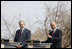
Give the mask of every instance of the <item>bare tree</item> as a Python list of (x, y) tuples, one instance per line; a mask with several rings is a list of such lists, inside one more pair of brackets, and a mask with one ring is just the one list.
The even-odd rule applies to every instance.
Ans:
[[(4, 16), (1, 16), (2, 19), (3, 21), (2, 22), (4, 22), (2, 25), (5, 24), (4, 26), (6, 26), (7, 30), (4, 30), (2, 29), (2, 31), (8, 31), (10, 35), (9, 35), (9, 39), (14, 38), (15, 37), (16, 29), (17, 29), (18, 25), (14, 25), (17, 24), (20, 20), (21, 19), (21, 13), (19, 13), (19, 16), (14, 16), (11, 22), (10, 21), (7, 21), (7, 19), (4, 18)], [(15, 22), (14, 20), (16, 20)], [(12, 30), (12, 29), (14, 29)], [(14, 21), (14, 22), (13, 21)], [(3, 26), (2, 27), (3, 27)]]
[(4, 16), (1, 16), (3, 20), (4, 21), (8, 31), (11, 35), (13, 38), (13, 36), (10, 30), (7, 22), (3, 17)]
[[(45, 13), (45, 20), (42, 22), (44, 22), (43, 24), (45, 27), (45, 29), (44, 29), (47, 36), (48, 31), (46, 30), (49, 30), (49, 26), (47, 26), (51, 21), (55, 21), (57, 23), (57, 27), (61, 30), (62, 30), (63, 34), (62, 32), (63, 36), (62, 41), (62, 47), (66, 48), (67, 46), (71, 45), (71, 8), (66, 7), (69, 5), (67, 3), (62, 1), (58, 1), (58, 3), (56, 7), (52, 9), (50, 9), (52, 8), (48, 6), (50, 5), (51, 7), (51, 4), (47, 5), (49, 4), (44, 4), (46, 5), (45, 8), (46, 12)], [(65, 5), (65, 3), (66, 3), (66, 4)], [(68, 9), (67, 10), (67, 8), (68, 8)]]

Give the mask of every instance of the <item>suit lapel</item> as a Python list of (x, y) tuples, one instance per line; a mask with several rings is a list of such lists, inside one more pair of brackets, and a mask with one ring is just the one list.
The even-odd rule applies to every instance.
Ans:
[(26, 29), (24, 29), (22, 33), (23, 34), (27, 33), (26, 32)]
[(57, 28), (54, 33), (54, 36), (57, 36)]

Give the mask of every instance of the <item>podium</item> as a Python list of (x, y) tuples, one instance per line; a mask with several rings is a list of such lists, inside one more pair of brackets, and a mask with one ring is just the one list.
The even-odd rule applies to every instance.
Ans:
[(16, 48), (16, 46), (20, 45), (21, 42), (5, 42), (4, 44), (4, 48)]
[[(42, 41), (36, 40), (32, 40), (30, 41), (26, 41), (26, 45), (27, 43), (29, 48), (45, 48), (47, 47), (45, 46), (49, 46), (47, 48), (50, 48), (50, 47), (52, 43), (42, 43)], [(30, 46), (31, 46), (32, 47), (30, 47)]]
[[(29, 41), (26, 41), (27, 46), (28, 44), (28, 48), (46, 48), (46, 46), (49, 46), (49, 48), (52, 43), (40, 43), (43, 41), (35, 40), (28, 40)], [(4, 44), (4, 48), (17, 48), (14, 46), (20, 45), (21, 42), (11, 42), (13, 43), (9, 42), (11, 43), (7, 42), (5, 43)]]

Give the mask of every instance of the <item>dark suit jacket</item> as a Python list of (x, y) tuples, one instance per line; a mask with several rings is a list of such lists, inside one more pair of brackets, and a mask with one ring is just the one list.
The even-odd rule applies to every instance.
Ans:
[(53, 37), (52, 34), (53, 31), (52, 31), (49, 33), (52, 37), (52, 39), (48, 38), (47, 39), (45, 42), (46, 43), (51, 43), (53, 44), (49, 47), (52, 48), (62, 48), (61, 44), (62, 36), (62, 31), (58, 29), (56, 29), (56, 32), (55, 30)]
[(20, 34), (20, 29), (16, 31), (16, 36), (15, 34), (14, 42), (21, 42), (21, 44), (23, 48), (27, 48), (28, 47), (25, 40), (31, 40), (31, 31), (25, 28), (24, 29), (21, 35)]

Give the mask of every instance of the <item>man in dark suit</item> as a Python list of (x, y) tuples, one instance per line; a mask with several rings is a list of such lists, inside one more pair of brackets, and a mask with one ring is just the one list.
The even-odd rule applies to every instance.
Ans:
[(16, 36), (15, 34), (14, 42), (21, 42), (21, 44), (15, 47), (18, 48), (28, 48), (28, 45), (26, 44), (26, 40), (31, 40), (31, 31), (23, 27), (25, 26), (25, 25), (23, 21), (20, 21), (19, 23), (20, 29), (16, 31)]
[(48, 39), (44, 42), (49, 43), (49, 42), (53, 44), (49, 47), (52, 48), (62, 48), (61, 44), (62, 36), (62, 31), (56, 28), (56, 23), (55, 22), (51, 22), (50, 25), (52, 29), (52, 32), (51, 30), (49, 34), (48, 35)]

